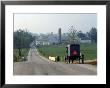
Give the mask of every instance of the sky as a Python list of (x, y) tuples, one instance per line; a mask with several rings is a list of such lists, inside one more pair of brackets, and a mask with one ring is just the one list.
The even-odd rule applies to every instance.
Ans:
[(14, 31), (18, 30), (19, 29), (24, 29), (22, 30), (26, 29), (31, 32), (33, 33), (37, 33), (37, 34), (41, 33), (45, 33), (43, 34), (52, 32), (54, 33), (58, 33), (58, 29), (61, 28), (62, 32), (63, 33), (67, 33), (71, 26), (73, 26), (77, 31), (81, 31), (85, 33), (85, 32), (89, 32), (92, 27), (98, 28), (97, 27), (97, 14), (94, 13), (90, 14), (91, 13), (87, 14), (88, 13), (84, 14), (73, 14), (75, 13), (67, 14), (68, 13), (62, 14), (59, 13), (55, 14), (48, 14), (44, 13), (46, 14), (42, 13), (44, 14), (14, 14)]

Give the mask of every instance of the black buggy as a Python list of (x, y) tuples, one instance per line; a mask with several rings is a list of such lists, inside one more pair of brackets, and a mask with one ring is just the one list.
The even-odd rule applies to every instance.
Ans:
[(67, 45), (66, 49), (66, 53), (65, 62), (69, 63), (72, 62), (72, 64), (74, 60), (79, 60), (79, 64), (81, 59), (83, 64), (84, 62), (84, 55), (80, 53), (80, 45), (78, 44), (70, 44), (68, 45)]

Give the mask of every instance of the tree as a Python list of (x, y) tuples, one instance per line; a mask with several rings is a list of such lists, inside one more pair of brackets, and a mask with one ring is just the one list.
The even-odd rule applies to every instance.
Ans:
[(30, 44), (34, 41), (35, 37), (32, 36), (32, 34), (26, 31), (20, 29), (14, 32), (14, 48), (19, 50), (19, 56), (21, 56), (21, 52), (22, 48), (30, 48)]
[(93, 27), (92, 27), (90, 31), (90, 35), (91, 41), (96, 43), (97, 41), (97, 29)]
[(90, 34), (90, 32), (86, 32), (86, 34), (85, 34), (88, 40), (89, 39), (90, 40), (91, 39)]
[(76, 33), (77, 33), (77, 29), (76, 31), (75, 27), (71, 26), (68, 33), (68, 37), (69, 43), (73, 43), (73, 44), (75, 43), (79, 43), (79, 38)]
[(80, 30), (77, 34), (77, 35), (79, 38), (83, 38), (87, 36), (81, 31)]

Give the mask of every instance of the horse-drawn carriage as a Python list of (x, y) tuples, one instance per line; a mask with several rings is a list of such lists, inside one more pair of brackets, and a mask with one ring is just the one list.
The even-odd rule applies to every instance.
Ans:
[(81, 59), (83, 64), (84, 62), (84, 55), (80, 53), (80, 45), (78, 44), (70, 44), (68, 45), (67, 45), (66, 49), (66, 53), (65, 62), (69, 63), (72, 62), (72, 64), (74, 60), (79, 60), (79, 64)]

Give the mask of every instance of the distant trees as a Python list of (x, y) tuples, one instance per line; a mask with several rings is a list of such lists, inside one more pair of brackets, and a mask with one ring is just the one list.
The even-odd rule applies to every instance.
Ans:
[(80, 31), (77, 33), (78, 37), (82, 39), (83, 40), (91, 40), (91, 42), (96, 43), (97, 43), (97, 29), (94, 27), (92, 27), (90, 31), (85, 33), (84, 33), (81, 31)]
[(34, 38), (36, 37), (32, 36), (32, 34), (26, 31), (20, 29), (14, 32), (14, 49), (19, 49), (19, 56), (21, 56), (21, 49), (24, 48), (29, 48), (31, 43), (36, 39)]
[(90, 36), (90, 32), (86, 32), (85, 35), (89, 41), (91, 39)]
[(93, 27), (92, 27), (90, 31), (90, 37), (91, 41), (96, 43), (97, 41), (97, 29)]
[(83, 31), (78, 31), (80, 32), (77, 32), (77, 36), (80, 38), (85, 38), (86, 37), (85, 33), (81, 32)]
[(69, 43), (79, 43), (80, 39), (83, 40), (91, 40), (91, 42), (96, 43), (97, 43), (97, 29), (94, 27), (92, 27), (90, 31), (85, 33), (81, 31), (77, 32), (78, 31), (74, 28), (76, 27), (71, 26), (70, 30), (69, 28), (68, 37)]
[(33, 36), (32, 35), (32, 34), (26, 31), (20, 29), (14, 32), (14, 48), (29, 48), (30, 47), (30, 43), (32, 43), (32, 41), (33, 41), (35, 37)]

